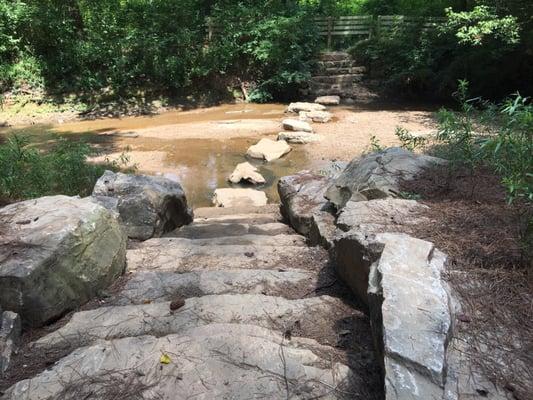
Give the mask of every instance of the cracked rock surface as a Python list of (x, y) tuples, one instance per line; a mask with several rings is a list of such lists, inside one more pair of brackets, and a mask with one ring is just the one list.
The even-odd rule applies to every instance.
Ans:
[(382, 398), (379, 367), (374, 356), (368, 318), (358, 309), (355, 299), (336, 278), (327, 253), (319, 247), (309, 247), (304, 238), (281, 223), (279, 211), (269, 206), (259, 207), (246, 206), (235, 209), (224, 208), (196, 210), (197, 220), (190, 225), (169, 233), (166, 237), (130, 243), (127, 253), (127, 271), (100, 298), (85, 305), (82, 310), (67, 316), (25, 345), (18, 356), (17, 365), (32, 364), (31, 368), (8, 372), (9, 386), (0, 385), (1, 400), (148, 399), (315, 399), (362, 399), (377, 400)]

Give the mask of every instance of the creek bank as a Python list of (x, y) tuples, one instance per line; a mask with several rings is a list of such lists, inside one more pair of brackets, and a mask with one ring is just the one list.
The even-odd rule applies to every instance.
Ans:
[(410, 236), (418, 225), (430, 222), (422, 215), (426, 207), (412, 200), (397, 199), (400, 194), (400, 182), (412, 179), (431, 166), (445, 164), (444, 160), (414, 154), (401, 149), (388, 149), (355, 159), (337, 176), (326, 176), (307, 171), (280, 180), (279, 188), (282, 213), (295, 229), (308, 237), (310, 241), (328, 248), (338, 274), (367, 307), (376, 352), (382, 366), (386, 399), (460, 399), (467, 395), (477, 398), (507, 399), (506, 393), (497, 387), (460, 379), (465, 370), (471, 369), (481, 376), (471, 363), (466, 363), (455, 346), (448, 345), (456, 342), (454, 324), (459, 304), (442, 275), (447, 269), (447, 256), (436, 248), (433, 243)]

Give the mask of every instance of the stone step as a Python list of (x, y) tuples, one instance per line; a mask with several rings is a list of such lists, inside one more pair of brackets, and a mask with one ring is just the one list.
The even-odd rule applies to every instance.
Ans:
[(342, 60), (340, 61), (318, 61), (316, 65), (318, 71), (319, 70), (325, 70), (329, 68), (348, 68), (357, 67), (361, 66), (361, 63), (357, 61), (353, 60)]
[(259, 235), (272, 236), (285, 234), (286, 236), (295, 232), (288, 225), (278, 222), (259, 224), (261, 225), (237, 223), (218, 223), (212, 222), (210, 223), (202, 223), (198, 224), (194, 223), (190, 225), (182, 227), (164, 236), (171, 237), (197, 239), (206, 239), (220, 237), (251, 235)]
[(355, 313), (350, 306), (346, 305), (342, 300), (328, 296), (323, 296), (292, 300), (279, 297), (250, 294), (238, 295), (211, 295), (186, 299), (180, 308), (171, 309), (173, 302), (165, 302), (137, 305), (103, 307), (98, 309), (74, 313), (69, 321), (57, 330), (39, 339), (31, 345), (32, 350), (49, 352), (55, 350), (72, 349), (92, 344), (100, 340), (107, 340), (148, 335), (160, 337), (166, 335), (182, 333), (188, 329), (216, 323), (250, 324), (282, 332), (290, 331), (291, 335), (312, 338), (326, 345), (334, 344), (338, 341), (337, 325), (339, 320)]
[(317, 285), (318, 277), (313, 272), (291, 269), (280, 271), (257, 270), (253, 269), (242, 270), (206, 271), (195, 271), (187, 273), (180, 273), (168, 271), (139, 271), (127, 274), (108, 291), (112, 294), (99, 302), (108, 306), (146, 304), (148, 303), (170, 301), (176, 298), (185, 298), (221, 294), (260, 294), (290, 298), (300, 298), (313, 292)]
[(233, 224), (233, 223), (254, 225), (265, 224), (273, 223), (281, 221), (281, 217), (279, 213), (263, 214), (252, 213), (250, 214), (238, 214), (224, 215), (213, 217), (207, 218), (197, 217), (193, 220), (195, 225), (203, 224), (218, 223), (224, 223)]
[(319, 70), (317, 75), (326, 75), (330, 76), (334, 75), (355, 74), (362, 74), (366, 73), (366, 68), (362, 66), (355, 66), (353, 67), (336, 67), (321, 69)]
[[(255, 398), (276, 399), (332, 399), (359, 398), (369, 383), (365, 380), (364, 367), (359, 371), (352, 370), (344, 364), (334, 361), (339, 350), (332, 347), (321, 345), (315, 341), (296, 337), (289, 338), (281, 332), (250, 325), (213, 324), (183, 330), (182, 334), (160, 337), (146, 336), (101, 342), (90, 347), (79, 349), (36, 377), (18, 383), (7, 391), (2, 400), (44, 400), (77, 398), (82, 399), (136, 399), (140, 398), (177, 399), (201, 398), (206, 399), (250, 399)], [(376, 399), (365, 395), (365, 399)]]
[[(307, 239), (303, 236), (292, 233), (290, 234), (267, 235), (263, 234), (249, 234), (233, 236), (223, 236), (200, 238), (168, 237), (176, 240), (172, 243), (182, 246), (194, 246), (198, 247), (219, 246), (278, 246), (282, 247), (287, 246), (307, 246)], [(130, 245), (130, 249), (135, 249), (140, 248), (140, 244), (137, 243)]]
[(321, 52), (319, 56), (320, 61), (338, 61), (351, 60), (351, 56), (349, 53), (343, 52)]
[(259, 214), (263, 215), (265, 214), (275, 216), (273, 215), (279, 216), (279, 220), (281, 217), (279, 210), (279, 204), (268, 204), (266, 205), (257, 207), (251, 206), (241, 207), (237, 208), (227, 207), (206, 207), (198, 208), (194, 210), (194, 215), (195, 219), (210, 218), (215, 218), (225, 216), (248, 214)]
[(361, 74), (343, 74), (341, 75), (325, 75), (313, 76), (311, 79), (311, 83), (326, 84), (351, 84), (354, 82), (361, 81), (365, 75)]
[(144, 270), (163, 270), (179, 272), (186, 272), (202, 270), (243, 269), (285, 269), (292, 268), (318, 271), (327, 265), (328, 259), (327, 252), (317, 247), (312, 248), (294, 244), (294, 235), (275, 236), (276, 245), (265, 245), (261, 244), (265, 237), (252, 237), (250, 244), (239, 245), (227, 244), (216, 244), (215, 239), (211, 239), (211, 245), (197, 244), (195, 240), (180, 238), (166, 238), (154, 239), (136, 244), (134, 248), (127, 251), (127, 263), (129, 271)]

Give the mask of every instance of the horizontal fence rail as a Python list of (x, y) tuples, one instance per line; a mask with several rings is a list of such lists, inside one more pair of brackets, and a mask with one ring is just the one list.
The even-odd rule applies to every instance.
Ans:
[[(419, 17), (396, 15), (381, 15), (376, 17), (370, 16), (341, 16), (337, 17), (327, 16), (315, 17), (313, 21), (318, 30), (319, 36), (326, 37), (327, 45), (330, 48), (334, 37), (345, 37), (349, 36), (353, 37), (368, 38), (375, 34), (376, 35), (388, 34), (402, 27), (411, 26), (421, 26), (425, 30), (431, 30), (436, 29), (441, 24), (445, 22), (445, 18), (431, 17)], [(222, 23), (208, 18), (206, 24), (206, 33), (208, 41), (212, 41), (213, 37), (222, 32)]]

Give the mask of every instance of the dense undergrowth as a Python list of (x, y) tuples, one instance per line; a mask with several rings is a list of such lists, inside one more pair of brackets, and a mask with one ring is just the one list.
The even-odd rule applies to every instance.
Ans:
[[(369, 64), (372, 75), (383, 80), (397, 94), (427, 94), (449, 96), (457, 79), (468, 79), (476, 93), (492, 97), (503, 96), (519, 89), (526, 95), (531, 92), (533, 30), (531, 17), (532, 5), (526, 0), (478, 0), (474, 1), (444, 0), (430, 2), (419, 0), (274, 0), (270, 1), (244, 0), (238, 2), (227, 0), (91, 0), (0, 0), (0, 92), (21, 95), (31, 94), (39, 101), (63, 102), (67, 99), (91, 104), (134, 97), (141, 101), (162, 98), (205, 98), (207, 93), (220, 98), (243, 90), (250, 101), (295, 99), (310, 77), (317, 51), (324, 45), (317, 33), (313, 18), (319, 15), (371, 15), (398, 14), (423, 16), (446, 16), (447, 22), (437, 30), (425, 30), (422, 26), (405, 24), (386, 35), (374, 35), (372, 39), (358, 43), (352, 52)], [(211, 40), (207, 41), (206, 22), (209, 18), (213, 27)]]
[(97, 180), (106, 169), (118, 170), (127, 163), (127, 155), (123, 155), (122, 162), (107, 162), (103, 164), (91, 164), (87, 160), (94, 152), (88, 144), (81, 142), (75, 142), (64, 139), (59, 139), (48, 149), (40, 150), (30, 144), (29, 140), (25, 136), (11, 135), (0, 147), (0, 206), (9, 203), (21, 200), (49, 195), (63, 194), (73, 196), (77, 195), (84, 196), (90, 195)]

